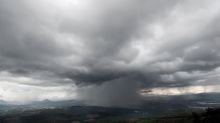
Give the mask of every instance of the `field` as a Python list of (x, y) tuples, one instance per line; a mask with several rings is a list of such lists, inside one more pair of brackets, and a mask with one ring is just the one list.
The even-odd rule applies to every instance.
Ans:
[(213, 109), (209, 108), (204, 111), (198, 112), (191, 112), (180, 114), (166, 116), (160, 117), (150, 117), (146, 115), (144, 111), (140, 111), (132, 109), (116, 108), (97, 107), (93, 106), (73, 106), (71, 107), (65, 108), (49, 109), (29, 110), (25, 111), (15, 111), (6, 113), (1, 115), (0, 119), (0, 123), (219, 123), (220, 119), (220, 109)]

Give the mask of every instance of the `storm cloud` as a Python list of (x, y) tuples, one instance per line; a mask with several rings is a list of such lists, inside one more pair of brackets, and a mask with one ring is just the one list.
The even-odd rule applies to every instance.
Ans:
[[(150, 89), (155, 88), (172, 87), (203, 86), (218, 85), (219, 81), (220, 65), (220, 9), (218, 0), (209, 1), (205, 0), (186, 1), (176, 0), (98, 0), (89, 1), (87, 0), (26, 0), (0, 0), (0, 84), (5, 85), (0, 87), (0, 99), (11, 101), (25, 101), (45, 99), (78, 99), (85, 100), (95, 105), (121, 105), (127, 102), (131, 105), (136, 104), (140, 98), (138, 94), (139, 90), (145, 88)], [(17, 97), (11, 96), (17, 92), (15, 87), (25, 86), (25, 88), (19, 87), (21, 91), (21, 95), (30, 91), (37, 95), (30, 99), (25, 97), (19, 98), (19, 94)], [(59, 97), (50, 96), (42, 97), (40, 91), (48, 88), (53, 88), (52, 91), (43, 91), (49, 95), (54, 95), (53, 91), (62, 93)]]

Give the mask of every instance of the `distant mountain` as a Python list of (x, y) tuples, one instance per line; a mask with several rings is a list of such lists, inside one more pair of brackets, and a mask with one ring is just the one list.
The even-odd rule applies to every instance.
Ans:
[(72, 106), (81, 105), (83, 104), (79, 101), (73, 100), (57, 101), (53, 101), (46, 99), (47, 100), (37, 101), (33, 102), (27, 105), (33, 106), (46, 107), (61, 107)]
[[(139, 112), (144, 112), (148, 114), (148, 116), (159, 116), (165, 114), (169, 114), (192, 111), (197, 110), (203, 110), (209, 108), (207, 107), (216, 108), (220, 107), (220, 94), (218, 93), (210, 93), (208, 94), (204, 93), (202, 94), (187, 95), (171, 96), (167, 96), (149, 97), (145, 98), (139, 106), (135, 107), (130, 107), (130, 109), (134, 109), (138, 111)], [(55, 101), (48, 100), (36, 101), (30, 103), (25, 105), (8, 104), (8, 103), (2, 100), (0, 100), (0, 111), (8, 111), (17, 110), (26, 111), (30, 110), (47, 109), (66, 108), (74, 106), (86, 106), (83, 102), (75, 100)]]
[(8, 103), (6, 101), (2, 100), (0, 100), (0, 105), (8, 105)]
[(41, 100), (43, 101), (35, 101), (28, 104), (22, 104), (24, 105), (18, 104), (14, 104), (16, 103), (10, 104), (2, 100), (0, 100), (0, 117), (1, 115), (1, 114), (17, 111), (29, 111), (34, 110), (49, 109), (53, 109), (69, 107), (73, 106), (77, 106), (81, 105), (82, 107), (82, 103), (78, 101), (73, 100), (61, 101)]
[(168, 96), (148, 97), (144, 100), (142, 102), (139, 107), (141, 109), (145, 111), (149, 112), (149, 114), (157, 115), (179, 113), (193, 111), (202, 111), (208, 108), (216, 108), (220, 107), (220, 93), (200, 93), (202, 94), (184, 95)]

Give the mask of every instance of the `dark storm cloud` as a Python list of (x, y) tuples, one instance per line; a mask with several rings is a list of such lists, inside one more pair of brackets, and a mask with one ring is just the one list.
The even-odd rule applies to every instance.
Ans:
[[(133, 50), (129, 44), (132, 40), (137, 34), (142, 24), (147, 23), (166, 14), (167, 9), (171, 7), (177, 3), (172, 0), (161, 0), (156, 2), (154, 1), (145, 1), (139, 0), (141, 1), (125, 0), (120, 1), (115, 0), (109, 1), (105, 1), (97, 0), (95, 5), (88, 9), (88, 13), (82, 13), (82, 16), (79, 20), (71, 17), (63, 22), (60, 27), (62, 31), (66, 33), (75, 34), (79, 35), (85, 39), (84, 42), (88, 43), (88, 50), (92, 50), (92, 56), (95, 57), (101, 58), (105, 57), (114, 59), (118, 52), (123, 49), (129, 47), (129, 50)], [(70, 15), (74, 16), (74, 12)], [(159, 6), (160, 10), (157, 10)], [(81, 19), (83, 21), (78, 21)], [(160, 11), (163, 10), (163, 12)]]
[(132, 77), (129, 77), (117, 79), (113, 81), (109, 81), (99, 86), (95, 85), (92, 85), (84, 88), (80, 88), (78, 91), (80, 94), (79, 99), (84, 100), (85, 100), (88, 105), (92, 105), (111, 106), (118, 106), (122, 107), (135, 106), (139, 105), (140, 96), (137, 92), (139, 91), (139, 82), (131, 76)]
[[(15, 72), (24, 71), (47, 70), (56, 72), (56, 67), (60, 65), (59, 61), (55, 62), (60, 58), (64, 58), (67, 56), (74, 54), (74, 47), (63, 47), (59, 45), (62, 44), (62, 39), (57, 41), (56, 37), (57, 33), (69, 33), (69, 35), (76, 35), (83, 39), (81, 40), (86, 45), (84, 50), (88, 50), (89, 53), (85, 56), (78, 54), (84, 64), (81, 65), (95, 70), (97, 69), (101, 69), (103, 75), (98, 76), (99, 72), (96, 76), (95, 73), (91, 73), (91, 77), (85, 73), (81, 73), (78, 78), (83, 78), (89, 82), (89, 77), (93, 83), (95, 78), (98, 81), (102, 81), (102, 79), (109, 78), (114, 71), (114, 69), (109, 73), (109, 68), (104, 69), (106, 65), (114, 66), (114, 62), (121, 61), (129, 61), (135, 58), (138, 53), (138, 49), (133, 49), (129, 43), (131, 42), (131, 38), (136, 34), (141, 23), (145, 23), (150, 20), (152, 21), (156, 16), (161, 15), (156, 7), (159, 6), (165, 10), (175, 2), (167, 2), (169, 3), (164, 5), (165, 1), (158, 2), (146, 1), (121, 1), (119, 5), (117, 1), (106, 1), (90, 8), (86, 12), (91, 9), (95, 13), (94, 18), (92, 13), (83, 13), (82, 22), (74, 21), (76, 17), (74, 11), (70, 14), (70, 19), (61, 19), (61, 23), (58, 24), (61, 31), (52, 26), (57, 23), (53, 20), (42, 13), (43, 11), (32, 8), (34, 3), (24, 1), (20, 2), (16, 1), (10, 2), (3, 0), (1, 6), (1, 43), (1, 61), (3, 61), (2, 66), (7, 66), (9, 70)], [(130, 56), (125, 56), (128, 54), (119, 51), (124, 49), (127, 50)], [(62, 73), (67, 68), (58, 68)], [(51, 22), (55, 24), (49, 24), (47, 21)], [(91, 15), (92, 17), (88, 18), (87, 16)], [(121, 70), (119, 68), (116, 72)], [(65, 46), (65, 42), (63, 41)], [(112, 77), (117, 75), (113, 75)]]
[[(13, 0), (0, 0), (0, 70), (3, 76), (7, 73), (7, 78), (25, 77), (33, 80), (21, 83), (23, 84), (41, 86), (53, 86), (77, 84), (79, 88), (84, 88), (79, 90), (83, 99), (90, 97), (89, 99), (100, 93), (107, 92), (100, 97), (107, 97), (111, 95), (116, 95), (113, 88), (120, 90), (118, 95), (126, 97), (126, 93), (133, 93), (131, 98), (140, 98), (135, 94), (138, 89), (145, 87), (150, 88), (155, 87), (186, 86), (199, 83), (202, 79), (204, 83), (208, 83), (208, 79), (216, 82), (217, 78), (212, 79), (211, 75), (219, 73), (220, 58), (219, 23), (219, 12), (218, 1), (196, 1), (160, 0), (156, 1), (150, 0), (111, 0), (107, 1), (99, 0), (90, 1), (66, 0), (62, 1), (56, 0), (21, 1)], [(118, 104), (119, 98), (116, 96), (112, 103)], [(110, 105), (105, 102), (99, 101), (105, 105)], [(97, 89), (92, 96), (93, 89)], [(207, 79), (202, 77), (207, 75)]]

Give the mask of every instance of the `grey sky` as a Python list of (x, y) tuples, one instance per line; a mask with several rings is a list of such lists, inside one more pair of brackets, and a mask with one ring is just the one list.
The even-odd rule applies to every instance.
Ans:
[[(220, 65), (220, 22), (220, 4), (218, 0), (187, 0), (183, 1), (179, 0), (94, 0), (8, 0), (0, 0), (0, 85), (0, 99), (11, 101), (20, 101), (24, 102), (33, 100), (50, 99), (58, 100), (67, 99), (78, 99), (89, 100), (93, 99), (93, 103), (108, 105), (122, 105), (117, 102), (129, 102), (126, 100), (138, 100), (137, 91), (144, 88), (171, 87), (179, 87), (197, 85), (218, 85), (219, 81)], [(34, 96), (28, 97), (20, 95), (32, 92)], [(43, 97), (41, 93), (45, 88), (44, 94), (49, 96)], [(105, 97), (112, 97), (107, 102)], [(95, 97), (100, 96), (100, 102)], [(46, 91), (48, 87), (54, 89)], [(16, 92), (18, 96), (13, 96)]]

